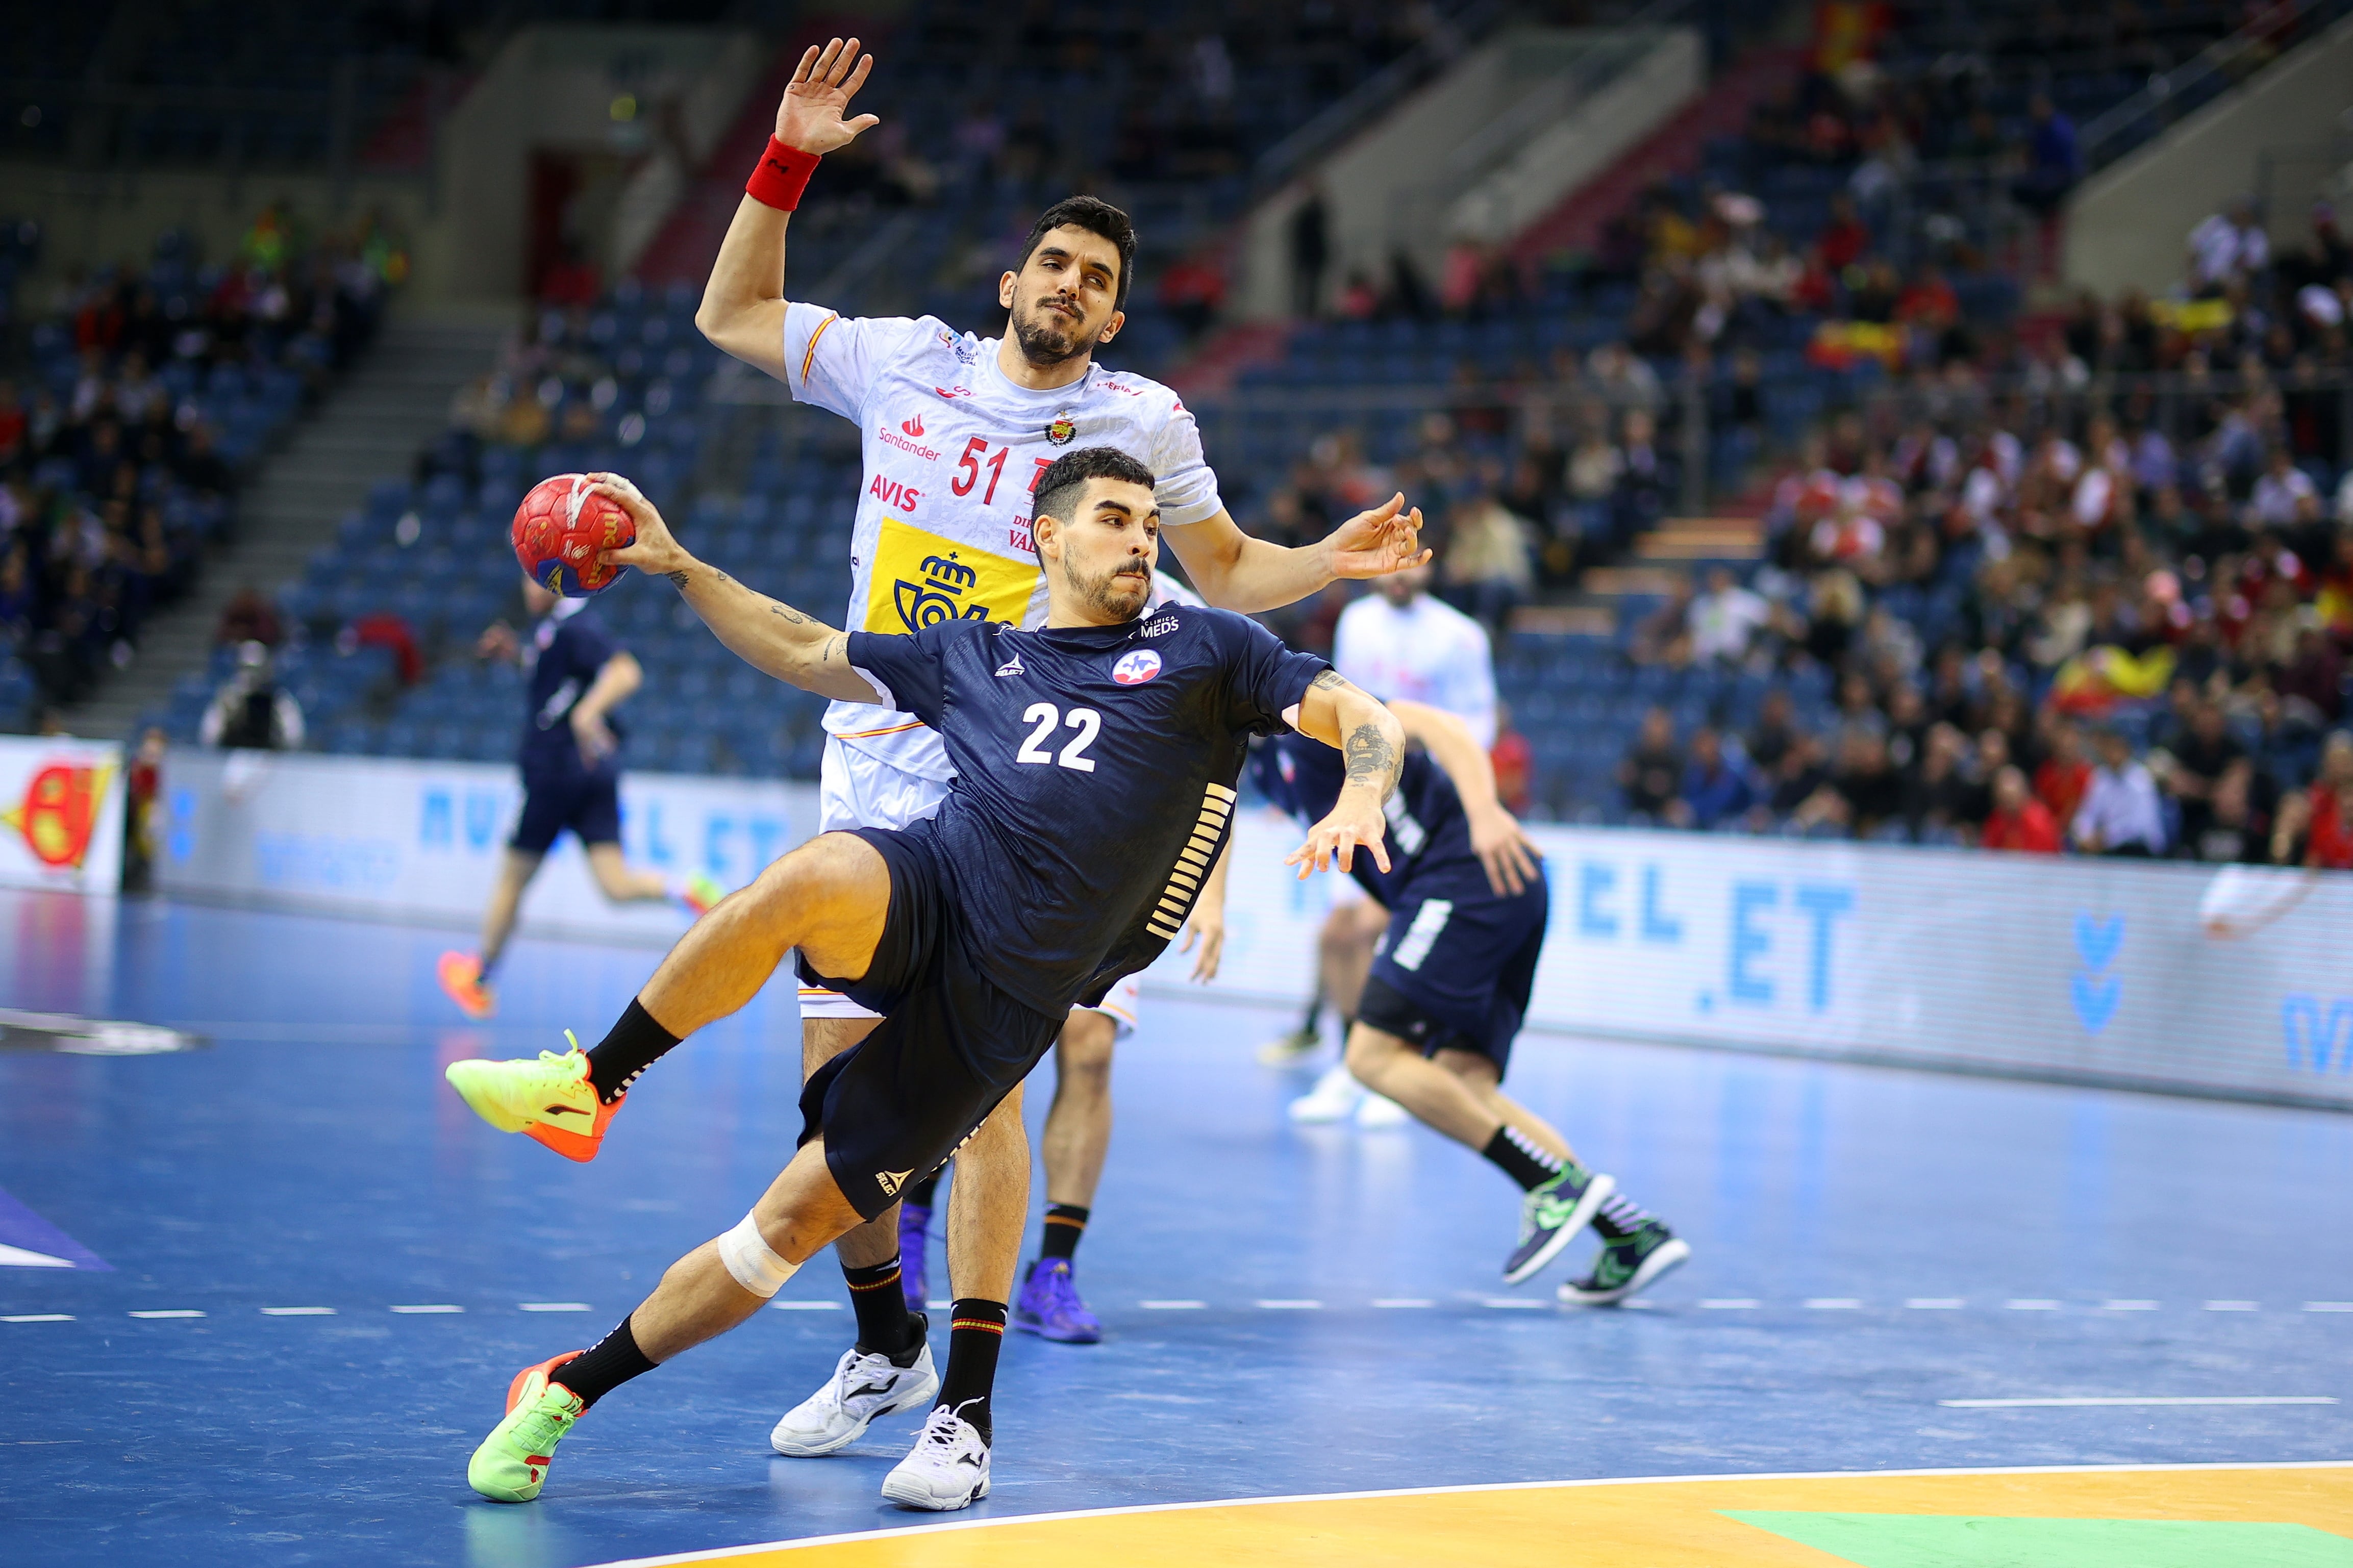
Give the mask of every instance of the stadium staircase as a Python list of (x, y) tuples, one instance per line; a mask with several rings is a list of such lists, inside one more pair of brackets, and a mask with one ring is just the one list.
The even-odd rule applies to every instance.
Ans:
[(505, 307), (445, 307), (391, 318), (370, 353), (280, 452), (266, 460), (240, 491), (235, 540), (208, 565), (195, 591), (150, 625), (136, 661), (65, 718), (69, 731), (98, 739), (121, 738), (164, 706), (177, 679), (206, 668), (222, 609), (246, 585), (269, 590), (301, 573), (309, 553), (333, 539), (338, 518), (364, 500), (373, 479), (409, 468), (418, 450), (447, 429), (451, 396), (491, 362), (514, 313)]
[(1711, 138), (1737, 134), (1756, 107), (1799, 79), (1805, 67), (1803, 48), (1773, 43), (1753, 48), (1719, 75), (1690, 105), (1523, 231), (1511, 247), (1516, 259), (1535, 264), (1559, 253), (1588, 254), (1597, 249), (1607, 226), (1653, 184), (1696, 172)]

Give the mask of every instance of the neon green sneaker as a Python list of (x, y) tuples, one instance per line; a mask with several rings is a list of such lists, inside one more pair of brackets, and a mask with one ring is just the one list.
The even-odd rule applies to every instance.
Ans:
[(589, 1079), (587, 1059), (570, 1030), (566, 1031), (571, 1048), (562, 1055), (543, 1050), (536, 1060), (522, 1058), (501, 1061), (468, 1059), (450, 1064), (444, 1076), (475, 1112), (501, 1131), (524, 1133), (566, 1157), (584, 1163), (596, 1158), (607, 1125), (627, 1095), (605, 1104)]
[(542, 1489), (554, 1448), (586, 1408), (582, 1401), (566, 1387), (550, 1381), (552, 1371), (584, 1352), (574, 1351), (522, 1371), (510, 1385), (506, 1415), (476, 1449), (468, 1467), (469, 1484), (480, 1494), (493, 1500), (518, 1503), (534, 1500)]
[(680, 901), (699, 918), (726, 896), (725, 889), (710, 876), (699, 873), (687, 879), (678, 895)]

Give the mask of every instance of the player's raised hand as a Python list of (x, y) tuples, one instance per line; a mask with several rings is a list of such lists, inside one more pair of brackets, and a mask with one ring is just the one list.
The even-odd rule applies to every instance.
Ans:
[(775, 137), (787, 147), (819, 155), (846, 145), (859, 134), (879, 123), (879, 117), (866, 113), (846, 121), (843, 115), (854, 95), (866, 81), (872, 64), (871, 56), (860, 54), (859, 38), (833, 38), (820, 50), (813, 45), (806, 50), (777, 109)]
[(1310, 829), (1306, 841), (1283, 860), (1285, 866), (1298, 866), (1298, 880), (1332, 866), (1344, 874), (1352, 872), (1354, 856), (1359, 849), (1370, 855), (1384, 874), (1392, 868), (1385, 845), (1386, 822), (1380, 797), (1366, 791), (1345, 788), (1332, 812)]
[(594, 492), (609, 498), (630, 514), (636, 536), (628, 546), (599, 552), (603, 562), (634, 566), (648, 574), (665, 574), (695, 565), (695, 559), (676, 541), (658, 510), (628, 478), (613, 473), (588, 474)]
[(1423, 519), (1419, 508), (1407, 509), (1402, 492), (1383, 504), (1355, 516), (1336, 529), (1324, 542), (1334, 577), (1357, 579), (1377, 577), (1429, 563), (1431, 554), (1419, 543)]

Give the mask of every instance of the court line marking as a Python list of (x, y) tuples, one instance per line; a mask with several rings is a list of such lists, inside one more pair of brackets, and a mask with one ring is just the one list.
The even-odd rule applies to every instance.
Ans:
[(319, 1306), (291, 1306), (288, 1307), (263, 1307), (259, 1310), (262, 1315), (276, 1317), (337, 1315), (337, 1310), (332, 1307)]
[(1140, 1300), (1137, 1304), (1141, 1309), (1152, 1310), (1205, 1310), (1208, 1305), (1207, 1301), (1195, 1300)]
[(2334, 1405), (2339, 1402), (2333, 1396), (2274, 1396), (2248, 1395), (2206, 1396), (2135, 1396), (2039, 1397), (1938, 1400), (1939, 1406), (1957, 1408), (1989, 1408)]
[(2353, 1301), (2308, 1301), (2304, 1303), (2303, 1310), (2307, 1312), (2353, 1312)]
[(461, 1314), (465, 1310), (462, 1306), (454, 1304), (402, 1304), (390, 1306), (388, 1310), (396, 1314), (415, 1315)]
[(1257, 1300), (1255, 1304), (1259, 1309), (1275, 1310), (1314, 1310), (1323, 1309), (1324, 1303), (1318, 1300), (1298, 1299), (1267, 1299)]
[(72, 1314), (54, 1313), (32, 1313), (0, 1316), (0, 1322), (23, 1323), (62, 1321), (77, 1321)]
[(2047, 1475), (2194, 1473), (2246, 1470), (2353, 1470), (2353, 1460), (2306, 1460), (2303, 1461), (2163, 1463), (2140, 1465), (2085, 1465), (1609, 1477), (1508, 1483), (1471, 1484), (1134, 1505), (952, 1521), (607, 1562), (591, 1568), (677, 1568), (754, 1554), (998, 1527), (1229, 1508), (1622, 1486), (1805, 1480)]
[(594, 1310), (590, 1304), (582, 1302), (522, 1302), (517, 1304), (518, 1310), (528, 1312), (586, 1312)]
[(1540, 1299), (1516, 1298), (1482, 1298), (1482, 1305), (1491, 1310), (1542, 1310), (1550, 1304)]
[(1433, 1309), (1437, 1304), (1434, 1300), (1412, 1298), (1388, 1298), (1374, 1300), (1370, 1304), (1377, 1309), (1399, 1310)]
[(126, 1314), (135, 1320), (201, 1319), (206, 1315), (203, 1310), (189, 1309), (131, 1310)]
[(841, 1304), (838, 1301), (819, 1300), (772, 1300), (768, 1305), (772, 1310), (840, 1310)]

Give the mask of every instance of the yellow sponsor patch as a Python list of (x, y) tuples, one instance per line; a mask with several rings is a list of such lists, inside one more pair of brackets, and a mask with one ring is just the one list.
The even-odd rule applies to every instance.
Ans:
[(967, 543), (955, 542), (897, 520), (885, 518), (881, 524), (864, 618), (866, 630), (878, 633), (910, 632), (955, 618), (990, 619), (1018, 626), (1028, 606), (1039, 574), (1035, 563), (1006, 558)]

